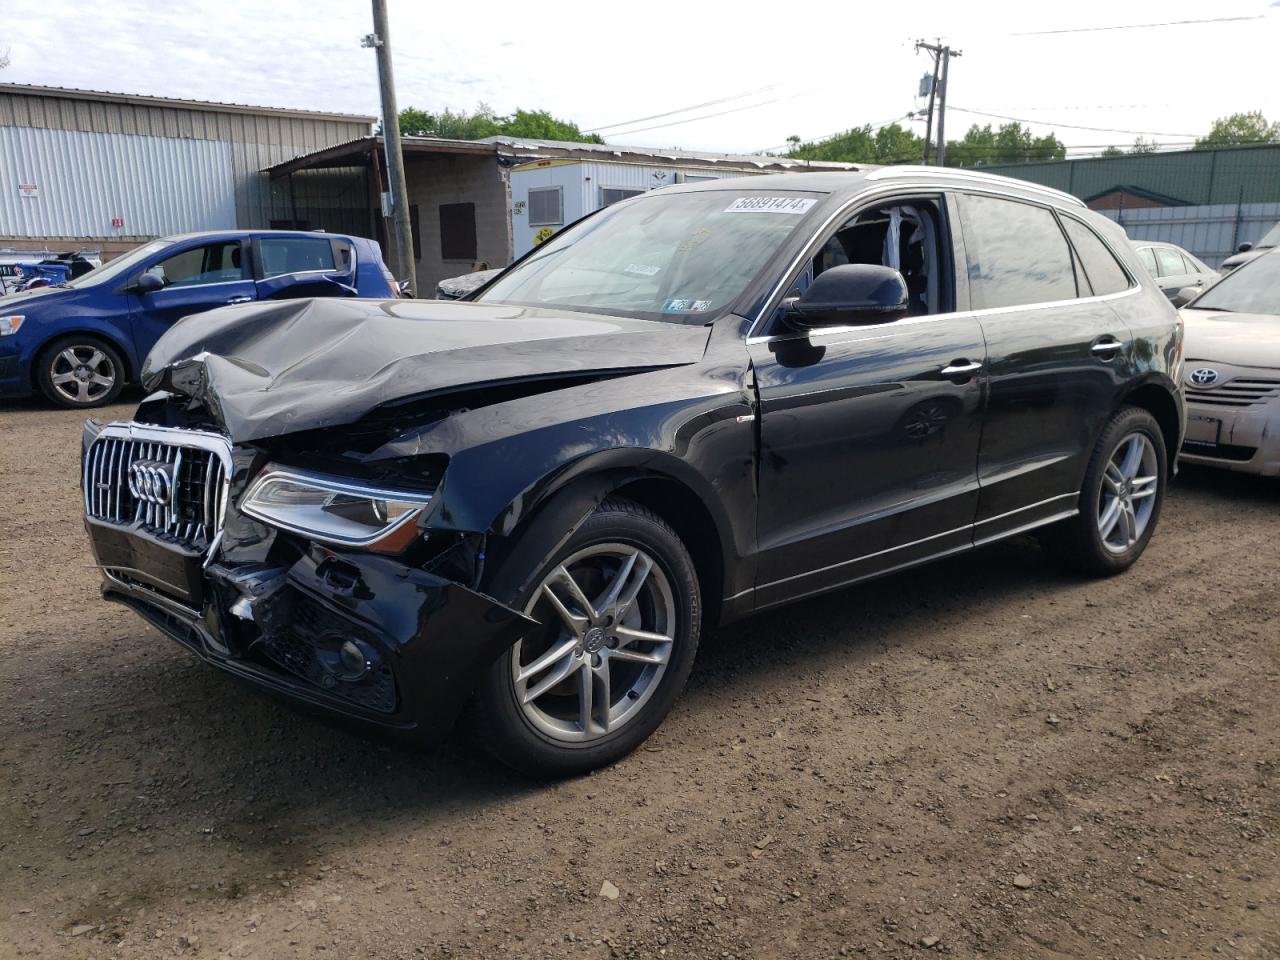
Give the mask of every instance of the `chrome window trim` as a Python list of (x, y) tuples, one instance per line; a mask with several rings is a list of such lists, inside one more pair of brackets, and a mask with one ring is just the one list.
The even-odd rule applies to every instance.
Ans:
[[(433, 494), (420, 492), (371, 487), (343, 480), (281, 468), (268, 467), (257, 476), (248, 490), (240, 500), (239, 507), (241, 512), (276, 529), (282, 529), (306, 537), (311, 540), (345, 546), (363, 547), (377, 543), (407, 524), (417, 520), (427, 508), (433, 498)], [(393, 523), (367, 538), (351, 538), (327, 535), (300, 525), (286, 523), (253, 507), (253, 498), (264, 485), (277, 480), (289, 480), (312, 488), (374, 499), (387, 499), (421, 503), (419, 509), (407, 513)]]
[[(769, 343), (775, 340), (796, 338), (799, 334), (793, 333), (756, 335), (755, 331), (777, 307), (789, 278), (810, 256), (805, 255), (833, 223), (853, 207), (878, 198), (906, 191), (944, 191), (957, 188), (946, 185), (931, 184), (923, 182), (892, 183), (881, 190), (863, 192), (843, 204), (814, 232), (810, 241), (789, 265), (766, 299), (765, 304), (752, 321), (746, 337), (747, 344)], [(882, 328), (887, 329), (910, 323), (931, 322), (949, 319), (971, 318), (1032, 310), (1061, 308), (1068, 305), (1110, 301), (1136, 294), (1142, 289), (1121, 257), (1116, 257), (1132, 286), (1116, 293), (1030, 304), (947, 312), (903, 319), (880, 324), (845, 325), (811, 330), (808, 335), (810, 339), (825, 334)], [(1023, 198), (1012, 198), (1005, 192), (965, 187), (960, 191), (1039, 206), (1061, 214), (1073, 216), (1089, 229), (1088, 225), (1070, 210), (1061, 210), (1053, 205)], [(1115, 257), (1115, 250), (1097, 231), (1093, 231)], [(1063, 231), (1064, 242), (1070, 243)]]
[(228, 280), (214, 281), (206, 283), (174, 284), (166, 286), (148, 295), (152, 296), (174, 290), (184, 290), (203, 289), (212, 287), (241, 284), (254, 284), (254, 279), (243, 279), (236, 280)]
[(1030, 182), (972, 171), (963, 171), (952, 169), (938, 169), (916, 165), (904, 165), (874, 170), (866, 175), (865, 179), (871, 181), (884, 181), (900, 177), (907, 178), (912, 176), (933, 178), (938, 177), (997, 187), (1007, 184), (1030, 192), (1039, 193), (1070, 206), (1083, 208), (1087, 205), (1078, 198), (1066, 192)]

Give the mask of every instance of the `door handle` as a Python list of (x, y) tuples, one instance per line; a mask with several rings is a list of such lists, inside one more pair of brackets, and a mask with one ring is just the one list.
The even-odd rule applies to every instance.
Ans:
[(1122, 342), (1113, 337), (1106, 337), (1094, 343), (1090, 349), (1092, 354), (1106, 360), (1112, 359), (1115, 355), (1124, 346)]
[(250, 296), (244, 295), (234, 296), (226, 300), (226, 304), (238, 304), (250, 302), (254, 299)]
[(941, 369), (940, 373), (944, 378), (956, 380), (968, 380), (984, 365), (980, 362), (973, 362), (966, 359), (959, 359)]

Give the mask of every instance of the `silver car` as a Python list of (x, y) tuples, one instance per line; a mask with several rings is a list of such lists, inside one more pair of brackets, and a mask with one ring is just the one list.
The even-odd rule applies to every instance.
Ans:
[(1280, 251), (1260, 256), (1229, 274), (1181, 311), (1185, 324), (1185, 392), (1188, 420), (1181, 460), (1272, 477), (1280, 476)]
[(1213, 284), (1221, 275), (1184, 249), (1172, 243), (1152, 241), (1136, 241), (1134, 246), (1143, 262), (1161, 290), (1176, 306), (1182, 305), (1190, 297), (1182, 292), (1192, 287), (1197, 294)]

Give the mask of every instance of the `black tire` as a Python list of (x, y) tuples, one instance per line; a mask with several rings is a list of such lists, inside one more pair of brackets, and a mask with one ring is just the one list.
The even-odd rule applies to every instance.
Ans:
[[(1162, 431), (1153, 416), (1143, 408), (1126, 407), (1114, 414), (1099, 437), (1085, 475), (1080, 496), (1078, 515), (1048, 528), (1040, 539), (1047, 552), (1069, 569), (1088, 576), (1099, 577), (1113, 576), (1128, 569), (1143, 553), (1157, 526), (1168, 481), (1167, 454)], [(1132, 541), (1121, 532), (1116, 543), (1105, 541), (1103, 533), (1103, 512), (1113, 498), (1107, 472), (1113, 457), (1135, 437), (1145, 438), (1154, 456), (1154, 492), (1149, 496), (1152, 502), (1139, 534)]]
[[(73, 409), (89, 409), (112, 403), (124, 388), (126, 377), (125, 363), (117, 349), (100, 338), (85, 335), (66, 337), (56, 340), (42, 351), (37, 359), (36, 384), (47, 399), (60, 406)], [(73, 356), (78, 360), (79, 364), (71, 362)]]
[[(643, 580), (667, 587), (663, 596), (676, 621), (663, 631), (673, 638), (664, 667), (631, 715), (619, 727), (578, 744), (547, 733), (520, 703), (515, 674), (518, 669), (554, 644), (573, 643), (573, 631), (543, 615), (545, 647), (534, 646), (543, 638), (531, 637), (522, 662), (521, 643), (504, 652), (485, 674), (463, 719), (464, 728), (480, 746), (503, 763), (526, 775), (542, 778), (578, 775), (615, 762), (632, 751), (658, 727), (683, 689), (693, 666), (701, 627), (702, 603), (694, 565), (684, 544), (667, 523), (649, 509), (625, 499), (610, 499), (601, 504), (573, 535), (549, 556), (522, 559), (518, 547), (504, 561), (523, 568), (498, 570), (494, 584), (496, 598), (523, 612), (541, 602), (543, 582), (561, 565), (593, 548), (601, 550), (619, 544), (634, 548), (651, 558), (660, 578), (649, 572)], [(501, 583), (526, 585), (514, 589), (514, 595), (502, 595)], [(570, 656), (595, 658), (577, 647)], [(618, 670), (648, 668), (619, 663)], [(633, 693), (617, 694), (619, 706)], [(566, 679), (545, 697), (574, 680)], [(590, 720), (581, 725), (588, 731)]]

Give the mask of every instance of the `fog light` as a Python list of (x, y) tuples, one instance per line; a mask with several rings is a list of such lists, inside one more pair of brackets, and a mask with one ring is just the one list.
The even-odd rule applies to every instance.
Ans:
[(370, 664), (360, 645), (349, 639), (342, 643), (339, 652), (339, 658), (342, 669), (342, 679), (350, 681), (358, 680), (368, 672)]

